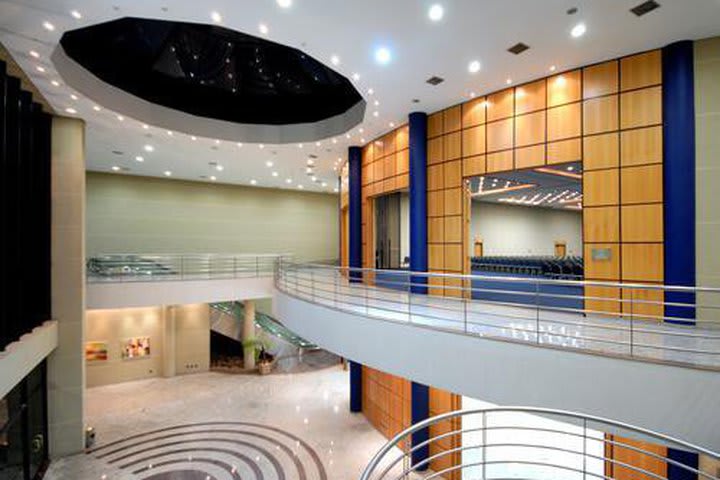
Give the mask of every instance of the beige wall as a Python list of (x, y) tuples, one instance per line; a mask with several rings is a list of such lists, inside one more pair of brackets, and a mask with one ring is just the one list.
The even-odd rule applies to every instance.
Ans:
[(87, 254), (135, 252), (170, 253), (206, 252), (223, 253), (292, 253), (301, 259), (333, 259), (338, 257), (337, 195), (192, 182), (87, 172)]
[[(92, 387), (161, 376), (208, 371), (210, 359), (210, 333), (209, 312), (207, 304), (104, 310), (88, 310), (86, 322), (86, 341), (99, 341), (106, 342), (108, 346), (108, 361), (92, 361), (87, 363), (87, 387)], [(122, 344), (126, 339), (140, 336), (150, 336), (151, 355), (146, 358), (123, 360), (121, 356)], [(174, 342), (174, 348), (168, 346), (168, 342)], [(175, 325), (168, 329), (165, 325)], [(169, 320), (172, 315), (174, 321)]]
[[(719, 199), (717, 188), (720, 183), (720, 124), (720, 51), (720, 36), (710, 39), (702, 40), (695, 43), (696, 156), (696, 280), (698, 285), (708, 287), (720, 287), (720, 257), (717, 245), (720, 238), (720, 211), (718, 207)], [(717, 295), (701, 294), (698, 298), (699, 305), (719, 305), (720, 299)], [(717, 310), (699, 308), (697, 317), (715, 320)]]

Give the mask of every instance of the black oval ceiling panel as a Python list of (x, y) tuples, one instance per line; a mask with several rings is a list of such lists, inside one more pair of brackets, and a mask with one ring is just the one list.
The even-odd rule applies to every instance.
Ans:
[(319, 122), (345, 113), (364, 100), (349, 80), (300, 50), (218, 26), (170, 21), (134, 18), (123, 18), (114, 21), (66, 32), (60, 42), (67, 56), (104, 82), (149, 102), (197, 116), (236, 123), (255, 125), (288, 125)]

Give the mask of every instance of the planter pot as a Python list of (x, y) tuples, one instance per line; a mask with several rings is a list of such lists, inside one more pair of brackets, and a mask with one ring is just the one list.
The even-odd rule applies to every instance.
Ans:
[(263, 363), (258, 363), (258, 370), (260, 375), (266, 375), (270, 373), (271, 373), (272, 367), (272, 363), (270, 362), (261, 362)]

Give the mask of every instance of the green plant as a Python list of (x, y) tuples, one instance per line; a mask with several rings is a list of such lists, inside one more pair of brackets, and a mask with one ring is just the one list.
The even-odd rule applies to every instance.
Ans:
[(262, 338), (252, 338), (242, 342), (243, 349), (252, 349), (254, 356), (256, 362), (265, 361), (272, 361), (272, 355), (268, 353), (268, 349), (272, 348), (272, 343), (266, 339)]

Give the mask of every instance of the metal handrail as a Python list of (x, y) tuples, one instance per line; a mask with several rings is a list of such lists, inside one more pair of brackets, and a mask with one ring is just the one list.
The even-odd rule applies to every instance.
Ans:
[[(588, 353), (716, 370), (720, 369), (720, 321), (718, 317), (720, 288), (671, 286), (652, 284), (565, 280), (484, 275), (475, 275), (353, 268), (294, 262), (285, 259), (278, 261), (274, 279), (277, 290), (300, 299), (323, 306), (387, 321), (406, 323), (418, 327), (506, 341), (529, 343), (536, 346), (584, 351)], [(586, 292), (587, 287), (605, 287), (615, 294), (604, 297), (601, 288)], [(549, 287), (574, 286), (572, 290)], [(666, 300), (666, 292), (677, 292)], [(641, 290), (650, 291), (645, 297)]]
[[(613, 478), (605, 475), (605, 466), (611, 466), (631, 470), (641, 478), (668, 479), (656, 471), (646, 469), (643, 462), (634, 463), (626, 459), (622, 461), (605, 454), (604, 447), (610, 445), (627, 450), (643, 457), (689, 473), (694, 477), (705, 480), (720, 480), (716, 475), (663, 456), (652, 450), (643, 447), (646, 443), (666, 446), (705, 456), (712, 461), (720, 462), (720, 454), (710, 450), (658, 432), (605, 418), (560, 410), (530, 407), (489, 407), (448, 412), (417, 423), (396, 435), (377, 452), (365, 468), (360, 480), (408, 479), (411, 473), (426, 469), (433, 461), (451, 459), (449, 467), (427, 474), (423, 478), (437, 478), (444, 474), (479, 466), (484, 473), (476, 478), (487, 479), (486, 468), (498, 465), (518, 465), (550, 467), (555, 471), (572, 471), (584, 477)], [(480, 425), (469, 428), (462, 427), (433, 437), (409, 448), (413, 434), (444, 422), (464, 425), (471, 416), (480, 416)], [(439, 446), (433, 454), (412, 464), (409, 459), (421, 449), (450, 436), (462, 437), (464, 433), (481, 434), (482, 441), (459, 442), (460, 447), (444, 448)], [(539, 426), (537, 421), (518, 426), (518, 417), (508, 420), (508, 414), (532, 415), (533, 420), (540, 419), (568, 425), (573, 430), (564, 430)], [(480, 450), (481, 460), (453, 462), (452, 457), (472, 449)], [(555, 434), (573, 436), (583, 444), (576, 448), (571, 445), (558, 446)], [(527, 440), (530, 432), (552, 437), (552, 444), (548, 439), (532, 442)], [(553, 461), (547, 452), (556, 452), (570, 455), (570, 459), (564, 457), (565, 462)], [(588, 460), (601, 462), (601, 473), (588, 470)], [(588, 441), (600, 443), (603, 453), (588, 451)], [(531, 453), (543, 453), (542, 461), (533, 460)], [(629, 444), (626, 439), (639, 440), (645, 443)], [(507, 453), (509, 448), (521, 448), (511, 454)], [(504, 433), (495, 440), (492, 432)], [(511, 440), (507, 440), (508, 432), (515, 432)]]

